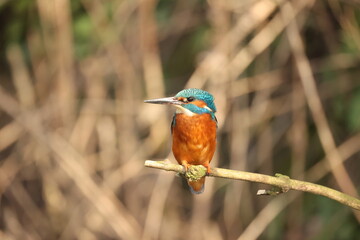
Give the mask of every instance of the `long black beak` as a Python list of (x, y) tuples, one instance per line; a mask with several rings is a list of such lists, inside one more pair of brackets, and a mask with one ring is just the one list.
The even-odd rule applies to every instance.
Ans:
[(145, 103), (160, 104), (167, 104), (180, 105), (184, 103), (178, 100), (174, 97), (168, 97), (166, 98), (162, 98), (146, 100), (144, 101)]

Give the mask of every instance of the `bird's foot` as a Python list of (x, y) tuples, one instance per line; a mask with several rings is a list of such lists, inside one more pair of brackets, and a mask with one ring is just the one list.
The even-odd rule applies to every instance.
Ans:
[(188, 170), (190, 165), (186, 162), (182, 162), (182, 164), (181, 164), (185, 169), (185, 174)]
[(206, 168), (206, 172), (208, 176), (211, 172), (211, 169), (209, 164), (206, 164), (202, 165)]

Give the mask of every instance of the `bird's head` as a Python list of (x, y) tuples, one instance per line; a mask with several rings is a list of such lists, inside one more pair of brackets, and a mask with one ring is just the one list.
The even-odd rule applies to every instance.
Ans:
[(145, 103), (164, 104), (169, 104), (174, 105), (177, 109), (176, 113), (183, 113), (187, 115), (192, 116), (198, 114), (203, 114), (207, 113), (211, 115), (215, 120), (215, 116), (216, 108), (214, 102), (214, 98), (211, 94), (206, 91), (198, 89), (193, 88), (189, 89), (185, 89), (176, 94), (174, 97), (160, 98), (159, 99), (145, 100)]

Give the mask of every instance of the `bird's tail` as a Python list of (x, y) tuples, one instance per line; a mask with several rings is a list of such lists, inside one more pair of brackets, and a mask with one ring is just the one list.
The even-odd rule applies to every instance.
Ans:
[(203, 192), (205, 187), (205, 176), (196, 181), (191, 181), (187, 180), (188, 184), (190, 189), (193, 194), (199, 194)]

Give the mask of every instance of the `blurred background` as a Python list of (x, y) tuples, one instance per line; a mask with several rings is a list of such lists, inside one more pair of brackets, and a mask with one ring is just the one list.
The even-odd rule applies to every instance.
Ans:
[(194, 87), (207, 90), (214, 95), (219, 123), (217, 152), (210, 165), (271, 175), (282, 173), (296, 179), (322, 184), (359, 198), (360, 140), (360, 2), (356, 0), (292, 0), (225, 0), (191, 1), (141, 0), (0, 0), (0, 239), (78, 239), (82, 240), (103, 239), (300, 239), (357, 239), (360, 235), (360, 213), (325, 197), (293, 191), (277, 196), (256, 196), (256, 190), (271, 187), (259, 184), (221, 179), (207, 178), (205, 193), (195, 196), (190, 193), (184, 181), (173, 173), (143, 167), (146, 159), (175, 161), (171, 151), (170, 123), (174, 109), (164, 106), (144, 104), (143, 99), (171, 96), (185, 88)]

